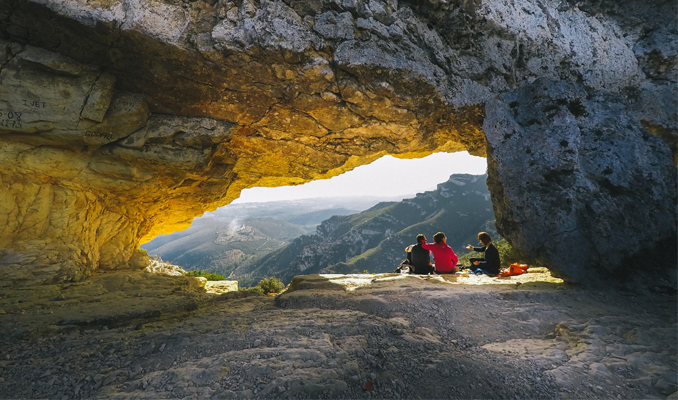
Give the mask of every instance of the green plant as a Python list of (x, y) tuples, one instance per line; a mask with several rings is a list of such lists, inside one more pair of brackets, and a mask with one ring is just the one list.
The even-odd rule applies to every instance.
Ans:
[(209, 281), (216, 281), (225, 280), (225, 277), (221, 275), (215, 274), (208, 271), (204, 271), (192, 270), (193, 271), (188, 271), (183, 275), (187, 276), (200, 277), (204, 277)]
[(502, 267), (507, 267), (513, 263), (520, 263), (527, 264), (533, 267), (539, 266), (539, 263), (533, 258), (529, 256), (523, 252), (511, 246), (505, 239), (502, 239), (496, 243), (495, 242), (495, 247), (497, 247), (500, 257)]
[[(478, 252), (472, 251), (468, 253), (458, 257), (458, 264), (461, 265), (465, 265), (467, 266), (471, 264), (470, 262), (470, 258), (483, 258), (485, 254)], [(500, 257), (501, 259), (501, 254)]]
[(246, 287), (240, 287), (239, 290), (241, 292), (256, 292), (262, 294), (264, 293), (261, 287), (257, 286), (253, 286), (255, 287), (250, 287), (244, 288)]
[[(504, 238), (494, 243), (494, 244), (498, 251), (500, 258), (502, 268), (506, 268), (513, 263), (523, 263), (532, 266), (537, 266), (536, 261), (525, 254), (512, 247)], [(459, 257), (459, 264), (464, 265), (470, 265), (470, 258), (484, 258), (484, 253), (472, 251)]]
[(280, 281), (274, 277), (266, 278), (262, 280), (258, 283), (258, 287), (266, 294), (271, 293), (279, 293), (283, 290), (285, 285)]
[(368, 270), (364, 270), (363, 273), (364, 274), (369, 274), (369, 271)]

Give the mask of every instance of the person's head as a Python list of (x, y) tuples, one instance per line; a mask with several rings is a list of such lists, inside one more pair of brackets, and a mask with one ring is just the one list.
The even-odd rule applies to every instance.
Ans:
[(443, 232), (439, 232), (435, 234), (433, 238), (435, 243), (444, 243), (446, 238), (444, 233)]
[(425, 242), (426, 240), (426, 238), (424, 234), (420, 234), (416, 236), (417, 244), (421, 244)]
[(485, 232), (481, 232), (478, 234), (478, 238), (483, 245), (487, 246), (492, 240), (489, 234)]

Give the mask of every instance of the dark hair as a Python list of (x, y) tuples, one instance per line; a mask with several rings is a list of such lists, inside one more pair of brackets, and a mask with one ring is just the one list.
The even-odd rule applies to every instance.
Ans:
[(422, 244), (426, 239), (424, 234), (418, 234), (416, 238), (418, 244)]
[(478, 235), (478, 239), (485, 245), (489, 244), (492, 240), (489, 234), (485, 232), (480, 232)]
[(445, 238), (445, 234), (443, 232), (439, 232), (435, 234), (433, 238), (435, 243), (442, 243), (444, 238)]

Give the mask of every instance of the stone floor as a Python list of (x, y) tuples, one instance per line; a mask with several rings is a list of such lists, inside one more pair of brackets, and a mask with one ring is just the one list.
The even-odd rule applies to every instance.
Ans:
[(676, 297), (672, 295), (583, 289), (529, 275), (501, 280), (483, 277), (422, 277), (394, 275), (304, 276), (296, 278), (283, 294), (272, 298), (245, 291), (218, 295), (197, 292), (186, 279), (119, 273), (96, 277), (91, 282), (65, 287), (48, 287), (20, 302), (18, 292), (2, 292), (0, 323), (0, 398), (493, 398), (638, 398), (661, 399), (676, 395), (677, 355)]

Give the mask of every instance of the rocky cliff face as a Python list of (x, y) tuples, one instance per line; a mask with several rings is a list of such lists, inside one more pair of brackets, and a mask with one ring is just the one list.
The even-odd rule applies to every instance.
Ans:
[[(97, 270), (143, 266), (145, 259), (135, 251), (139, 243), (187, 225), (191, 218), (234, 199), (244, 187), (292, 184), (332, 176), (390, 153), (414, 157), (432, 152), (465, 150), (484, 156), (486, 146), (482, 126), (487, 101), (541, 78), (574, 82), (577, 86), (609, 92), (623, 103), (630, 118), (674, 147), (678, 123), (676, 108), (676, 6), (674, 2), (590, 2), (498, 0), (413, 2), (392, 0), (280, 1), (176, 1), (172, 0), (34, 1), (5, 0), (0, 5), (0, 162), (0, 269), (3, 282), (35, 282), (79, 280)], [(648, 175), (666, 167), (646, 164)], [(508, 188), (514, 181), (501, 181)]]
[[(605, 275), (641, 270), (646, 273), (660, 266), (670, 267), (674, 261), (677, 222), (675, 201), (677, 194), (677, 175), (668, 150), (659, 139), (649, 134), (618, 100), (596, 91), (586, 91), (570, 83), (538, 81), (517, 91), (505, 94), (487, 104), (488, 116), (483, 124), (488, 141), (489, 186), (491, 190), (499, 231), (518, 247), (526, 250), (558, 273), (580, 282), (591, 269), (601, 268)], [(629, 262), (636, 254), (644, 254), (642, 258)]]

